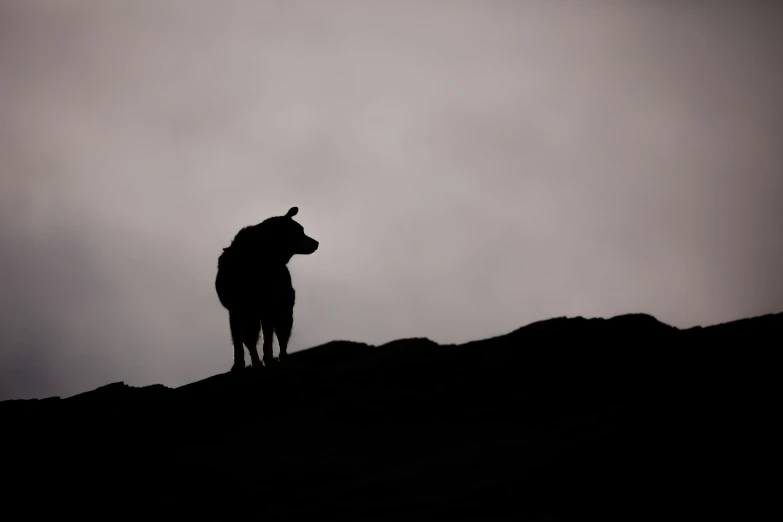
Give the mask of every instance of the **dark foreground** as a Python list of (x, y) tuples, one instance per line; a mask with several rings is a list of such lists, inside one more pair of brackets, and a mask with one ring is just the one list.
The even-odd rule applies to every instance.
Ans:
[(400, 340), (380, 347), (341, 341), (293, 354), (286, 365), (261, 371), (219, 375), (175, 389), (156, 386), (135, 389), (118, 382), (71, 398), (0, 402), (2, 505), (10, 520), (37, 515), (120, 517), (244, 515), (259, 520), (694, 520), (716, 515), (740, 517), (763, 511), (776, 483), (777, 465), (767, 441), (775, 439), (779, 400), (772, 392), (777, 367), (771, 365), (783, 335), (783, 313), (704, 328), (678, 330), (641, 314), (608, 319), (555, 319), (529, 325), (505, 336), (461, 345), (438, 345), (425, 339)]

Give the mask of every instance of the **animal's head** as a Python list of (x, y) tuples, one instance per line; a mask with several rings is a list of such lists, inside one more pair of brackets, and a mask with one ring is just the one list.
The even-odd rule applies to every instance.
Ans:
[(261, 248), (265, 257), (270, 260), (280, 260), (287, 263), (294, 254), (307, 255), (314, 253), (319, 245), (318, 241), (306, 235), (302, 226), (292, 218), (298, 213), (298, 207), (293, 207), (283, 216), (277, 216), (269, 218), (255, 227), (262, 244), (257, 246)]
[(308, 255), (314, 253), (317, 249), (319, 245), (318, 241), (306, 235), (302, 225), (292, 219), (298, 212), (298, 207), (291, 207), (285, 216), (280, 217), (280, 225), (281, 232), (292, 254)]

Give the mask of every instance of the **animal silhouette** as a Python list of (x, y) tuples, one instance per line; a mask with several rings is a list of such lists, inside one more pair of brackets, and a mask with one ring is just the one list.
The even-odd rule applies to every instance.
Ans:
[(263, 348), (264, 366), (273, 363), (273, 334), (277, 335), (280, 352), (279, 357), (281, 363), (287, 355), (287, 346), (292, 330), (295, 293), (287, 263), (295, 254), (310, 255), (319, 247), (318, 241), (306, 235), (302, 226), (292, 219), (298, 212), (298, 207), (293, 207), (283, 216), (271, 217), (258, 224), (242, 228), (219, 257), (215, 288), (222, 306), (228, 310), (230, 329), (234, 351), (233, 372), (245, 368), (243, 343), (250, 353), (252, 366), (256, 368), (263, 367), (257, 349), (259, 334), (263, 331)]

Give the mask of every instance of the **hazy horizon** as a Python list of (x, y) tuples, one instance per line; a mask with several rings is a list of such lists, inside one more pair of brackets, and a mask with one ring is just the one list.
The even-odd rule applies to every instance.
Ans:
[(542, 1), (263, 2), (146, 0), (135, 2), (5, 0), (0, 9), (0, 399), (70, 396), (112, 382), (177, 386), (228, 370), (233, 358), (227, 315), (213, 290), (218, 256), (239, 229), (299, 206), (296, 219), (321, 246), (315, 255), (296, 257), (290, 263), (297, 298), (290, 352), (340, 339), (379, 344), (404, 337), (426, 337), (441, 343), (458, 343), (499, 335), (536, 321), (561, 316), (605, 317), (644, 312), (676, 327), (701, 326), (783, 311), (783, 110), (782, 3), (760, 1), (666, 2), (584, 0)]

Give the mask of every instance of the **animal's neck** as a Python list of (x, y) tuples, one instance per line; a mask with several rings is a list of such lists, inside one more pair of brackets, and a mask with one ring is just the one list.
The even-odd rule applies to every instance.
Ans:
[(285, 254), (277, 253), (275, 248), (264, 248), (264, 245), (271, 239), (268, 235), (265, 226), (265, 222), (257, 225), (245, 227), (236, 235), (234, 240), (227, 250), (233, 251), (236, 255), (241, 257), (251, 264), (271, 267), (278, 266), (286, 266), (294, 254)]
[(255, 265), (259, 265), (272, 268), (277, 266), (284, 267), (291, 260), (292, 255), (273, 254), (269, 252), (259, 250), (253, 252), (248, 256), (248, 260)]

